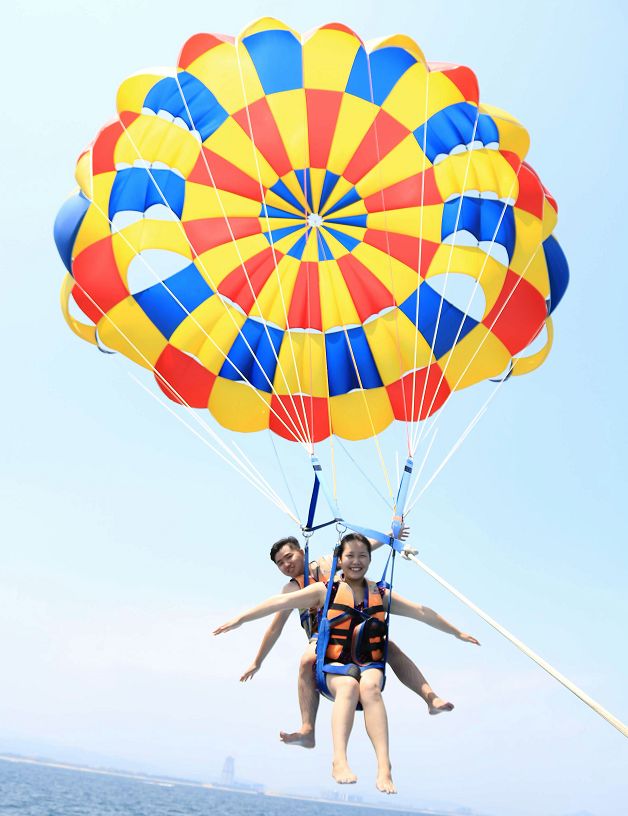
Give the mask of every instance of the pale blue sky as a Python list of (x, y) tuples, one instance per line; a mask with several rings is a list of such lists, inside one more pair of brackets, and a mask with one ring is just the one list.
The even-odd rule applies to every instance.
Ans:
[[(235, 33), (252, 19), (270, 13), (302, 31), (334, 19), (347, 23), (366, 39), (400, 31), (413, 35), (429, 59), (470, 64), (478, 74), (482, 98), (515, 114), (533, 135), (529, 159), (559, 202), (558, 236), (571, 265), (571, 285), (556, 315), (556, 345), (546, 365), (535, 374), (505, 384), (466, 443), (425, 495), (412, 517), (414, 539), (426, 561), (624, 721), (628, 720), (626, 639), (625, 310), (624, 258), (626, 14), (620, 3), (563, 3), (502, 4), (369, 2), (265, 3), (59, 2), (54, 5), (19, 2), (5, 13), (3, 124), (2, 268), (3, 434), (0, 500), (3, 519), (0, 634), (4, 654), (0, 685), (1, 750), (33, 750), (65, 758), (108, 757), (130, 766), (211, 779), (228, 753), (235, 755), (240, 775), (277, 787), (329, 788), (329, 706), (321, 706), (318, 751), (305, 755), (279, 745), (276, 731), (296, 724), (295, 677), (302, 640), (295, 621), (255, 681), (243, 688), (236, 681), (254, 653), (263, 622), (214, 642), (209, 627), (281, 585), (267, 554), (269, 542), (292, 528), (138, 387), (125, 360), (101, 355), (69, 333), (58, 310), (58, 289), (64, 272), (50, 235), (55, 212), (72, 187), (75, 157), (114, 112), (115, 89), (124, 77), (147, 66), (173, 65), (184, 39), (200, 30)], [(408, 692), (392, 679), (387, 692), (396, 780), (406, 800), (455, 802), (501, 816), (556, 815), (587, 809), (598, 816), (615, 816), (628, 798), (626, 740), (414, 567), (401, 564), (398, 590), (431, 606), (484, 643), (480, 651), (410, 622), (395, 623), (394, 638), (418, 661), (439, 692), (456, 702), (455, 714), (429, 719)], [(386, 524), (385, 510), (346, 466), (344, 504), (373, 523)], [(444, 453), (489, 391), (478, 389), (450, 413), (438, 442)], [(372, 756), (358, 724), (352, 759), (362, 778), (358, 793), (371, 793)], [(305, 459), (289, 460), (303, 506), (311, 480)], [(267, 436), (246, 442), (257, 462), (273, 455)], [(356, 455), (373, 461), (367, 446)]]

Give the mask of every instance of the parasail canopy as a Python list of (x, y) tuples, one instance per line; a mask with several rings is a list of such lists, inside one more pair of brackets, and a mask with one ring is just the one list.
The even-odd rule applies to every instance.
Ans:
[[(563, 295), (568, 279), (566, 260), (554, 236), (557, 205), (525, 160), (530, 139), (514, 117), (480, 102), (477, 78), (468, 67), (427, 62), (416, 42), (401, 34), (368, 44), (342, 24), (328, 24), (302, 37), (277, 20), (261, 19), (235, 38), (209, 34), (194, 35), (184, 45), (175, 71), (149, 71), (126, 79), (117, 93), (118, 118), (103, 128), (76, 164), (79, 192), (63, 206), (54, 229), (59, 251), (69, 271), (63, 294), (65, 313), (74, 331), (151, 369), (166, 395), (193, 408), (206, 407), (223, 426), (237, 431), (265, 430), (311, 443), (333, 434), (353, 440), (373, 436), (396, 419), (414, 423), (435, 413), (455, 391), (493, 377), (532, 370), (545, 359), (551, 340), (551, 313)], [(546, 346), (513, 366), (513, 361), (547, 328)], [(72, 298), (91, 324), (85, 325), (68, 314), (67, 299)]]

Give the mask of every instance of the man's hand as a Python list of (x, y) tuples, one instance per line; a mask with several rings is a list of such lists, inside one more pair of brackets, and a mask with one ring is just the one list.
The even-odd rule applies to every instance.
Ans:
[[(408, 560), (410, 556), (418, 556), (418, 549), (412, 547), (407, 544), (405, 544), (402, 551), (401, 550), (401, 555)], [(410, 527), (402, 522), (399, 535), (399, 540), (403, 542), (407, 541), (410, 535)]]
[(462, 641), (471, 643), (475, 645), (481, 645), (479, 641), (474, 637), (467, 633), (460, 632), (457, 637)]
[(240, 682), (245, 682), (249, 680), (259, 671), (260, 667), (259, 663), (253, 662), (240, 678)]
[(230, 631), (237, 628), (241, 625), (241, 621), (239, 618), (235, 618), (217, 627), (213, 632), (214, 636)]

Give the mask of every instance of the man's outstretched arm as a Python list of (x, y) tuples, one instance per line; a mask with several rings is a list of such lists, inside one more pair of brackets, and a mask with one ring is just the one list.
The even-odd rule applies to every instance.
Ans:
[[(245, 682), (253, 677), (261, 667), (264, 661), (278, 640), (289, 617), (292, 610), (283, 610), (275, 614), (270, 625), (263, 636), (259, 649), (256, 656), (251, 664), (241, 677), (240, 681)], [(295, 584), (290, 582), (283, 587), (282, 594), (295, 591), (299, 587)]]
[(259, 649), (252, 663), (243, 674), (240, 679), (241, 682), (245, 682), (253, 677), (261, 667), (264, 661), (276, 643), (282, 632), (291, 610), (276, 613), (270, 625), (263, 636)]

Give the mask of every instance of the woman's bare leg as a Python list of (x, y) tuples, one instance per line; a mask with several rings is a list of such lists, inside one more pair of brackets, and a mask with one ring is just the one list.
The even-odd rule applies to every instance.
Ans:
[(316, 659), (316, 644), (314, 640), (309, 644), (300, 661), (298, 680), (298, 696), (302, 722), (301, 728), (295, 732), (280, 732), (280, 738), (284, 743), (309, 748), (315, 748), (315, 723), (320, 697), (316, 685), (316, 679), (314, 671), (314, 666)]
[(368, 669), (362, 672), (360, 683), (360, 700), (364, 710), (365, 726), (375, 751), (378, 768), (376, 782), (376, 786), (381, 792), (392, 794), (397, 792), (392, 779), (389, 751), (389, 741), (387, 715), (381, 692), (383, 677), (382, 671), (378, 669)]
[(394, 642), (389, 641), (388, 645), (387, 662), (394, 673), (403, 684), (425, 701), (428, 707), (429, 714), (434, 715), (445, 712), (453, 711), (454, 707), (452, 703), (441, 698), (435, 693), (418, 667)]
[(357, 777), (349, 767), (347, 755), (347, 747), (355, 716), (355, 712), (359, 697), (359, 685), (355, 679), (345, 676), (327, 674), (327, 685), (334, 698), (332, 713), (332, 731), (333, 753), (332, 776), (338, 784), (352, 784), (357, 781)]

